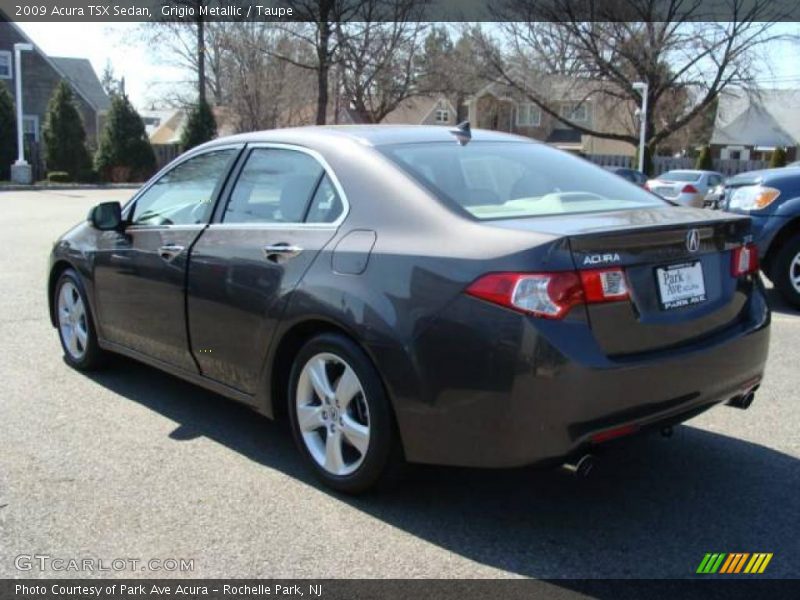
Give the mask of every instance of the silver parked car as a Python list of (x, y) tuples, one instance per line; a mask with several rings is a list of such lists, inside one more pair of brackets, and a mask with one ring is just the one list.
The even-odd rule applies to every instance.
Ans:
[(671, 170), (647, 182), (645, 187), (652, 192), (668, 200), (685, 206), (702, 207), (706, 204), (706, 198), (712, 190), (723, 183), (724, 176), (718, 172), (698, 170)]

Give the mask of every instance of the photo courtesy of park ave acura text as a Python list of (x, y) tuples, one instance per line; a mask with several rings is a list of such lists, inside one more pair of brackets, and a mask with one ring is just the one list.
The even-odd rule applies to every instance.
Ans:
[(0, 600), (358, 598), (381, 600), (791, 598), (800, 592), (800, 3), (786, 0), (0, 0), (0, 437)]

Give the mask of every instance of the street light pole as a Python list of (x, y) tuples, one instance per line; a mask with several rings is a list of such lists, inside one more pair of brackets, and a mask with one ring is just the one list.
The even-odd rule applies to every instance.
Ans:
[(642, 98), (642, 104), (640, 112), (639, 158), (638, 163), (638, 169), (640, 172), (644, 172), (644, 160), (646, 137), (647, 116), (648, 104), (648, 82), (634, 82), (632, 85), (633, 89), (640, 91)]
[(18, 156), (16, 161), (11, 167), (12, 181), (16, 183), (29, 184), (32, 182), (32, 174), (30, 165), (25, 161), (24, 154), (23, 106), (22, 89), (21, 53), (24, 51), (33, 51), (33, 45), (29, 43), (14, 43), (15, 63), (15, 82), (17, 122), (17, 146)]

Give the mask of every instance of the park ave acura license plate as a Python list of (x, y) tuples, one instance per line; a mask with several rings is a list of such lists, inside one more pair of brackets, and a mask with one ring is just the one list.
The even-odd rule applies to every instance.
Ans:
[(660, 293), (661, 307), (664, 311), (700, 303), (706, 301), (706, 293), (701, 261), (690, 262), (656, 268), (656, 275)]

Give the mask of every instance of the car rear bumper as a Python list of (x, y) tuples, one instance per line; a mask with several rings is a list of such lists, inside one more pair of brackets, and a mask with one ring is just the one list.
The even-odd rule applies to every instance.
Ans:
[(761, 377), (767, 357), (770, 315), (760, 285), (747, 305), (741, 319), (729, 327), (683, 347), (657, 351), (621, 360), (607, 359), (594, 342), (587, 325), (579, 319), (555, 322), (537, 320), (466, 297), (460, 298), (414, 342), (413, 364), (417, 364), (421, 391), (418, 399), (394, 401), (407, 458), (414, 462), (483, 467), (509, 467), (548, 462), (574, 454), (592, 445), (595, 436), (623, 426), (639, 429), (686, 420), (717, 403), (728, 401)]

